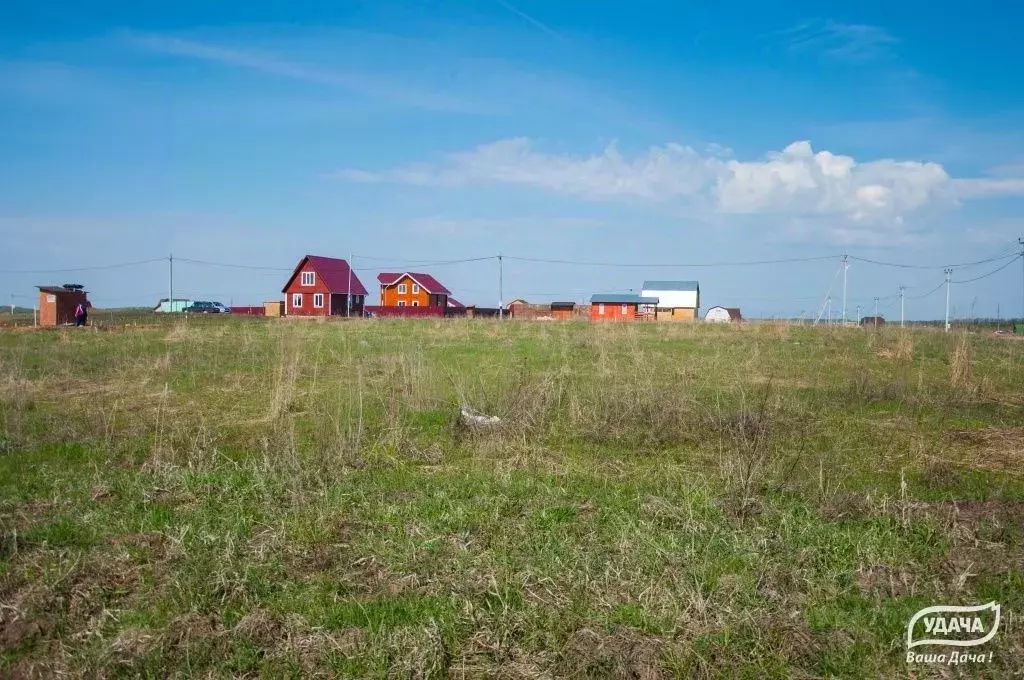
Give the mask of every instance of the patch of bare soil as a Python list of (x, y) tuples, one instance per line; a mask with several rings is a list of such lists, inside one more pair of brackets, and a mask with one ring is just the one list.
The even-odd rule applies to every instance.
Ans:
[(285, 624), (278, 615), (265, 609), (255, 608), (239, 621), (234, 630), (234, 634), (247, 639), (265, 648), (272, 647), (280, 642), (285, 632)]
[(1024, 473), (1024, 427), (1011, 428), (987, 427), (980, 429), (957, 429), (949, 433), (950, 440), (963, 446), (968, 451), (964, 463), (978, 469)]
[(645, 635), (634, 629), (626, 628), (611, 634), (601, 633), (588, 628), (576, 630), (569, 639), (562, 654), (563, 664), (571, 677), (593, 677), (597, 676), (628, 680), (661, 680), (671, 676), (663, 666), (664, 639)]
[(877, 564), (862, 567), (855, 572), (854, 577), (856, 584), (862, 595), (878, 597), (895, 598), (915, 595), (918, 584), (918, 576), (914, 572), (895, 568), (887, 565)]

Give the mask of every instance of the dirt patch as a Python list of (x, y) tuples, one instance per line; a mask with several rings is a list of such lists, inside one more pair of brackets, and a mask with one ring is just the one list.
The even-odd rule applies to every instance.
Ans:
[(880, 597), (902, 597), (915, 595), (919, 579), (915, 573), (885, 565), (877, 564), (862, 567), (855, 572), (854, 577), (858, 589), (863, 596)]
[(867, 517), (875, 512), (875, 505), (867, 495), (856, 493), (836, 494), (820, 505), (820, 511), (823, 518), (831, 522), (837, 522), (844, 519), (853, 519)]
[(978, 469), (1024, 473), (1024, 427), (1010, 428), (987, 427), (979, 429), (962, 429), (952, 430), (948, 435), (951, 441), (960, 444), (968, 450), (963, 463)]
[(661, 638), (647, 636), (633, 628), (625, 628), (613, 634), (603, 634), (588, 628), (578, 630), (570, 636), (562, 655), (564, 668), (571, 677), (606, 677), (627, 680), (659, 680), (670, 677), (662, 662), (665, 643)]
[(234, 628), (234, 634), (245, 638), (265, 648), (274, 646), (280, 643), (285, 631), (285, 627), (279, 616), (274, 613), (262, 608), (256, 608), (243, 617)]
[(46, 614), (28, 619), (19, 616), (9, 621), (0, 620), (0, 650), (5, 651), (15, 650), (28, 641), (39, 636), (47, 636), (53, 631), (55, 626), (52, 618)]
[(110, 539), (111, 543), (116, 546), (125, 547), (129, 546), (148, 551), (153, 558), (162, 559), (166, 557), (168, 553), (170, 545), (166, 536), (162, 533), (153, 531), (155, 532), (144, 532), (115, 537)]

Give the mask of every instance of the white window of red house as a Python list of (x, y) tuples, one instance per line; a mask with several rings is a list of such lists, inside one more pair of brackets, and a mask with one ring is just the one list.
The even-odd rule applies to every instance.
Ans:
[(419, 301), (417, 300), (412, 301), (412, 307), (418, 307), (419, 305)]
[(404, 283), (398, 285), (398, 293), (401, 294), (405, 294), (407, 291), (407, 285)]
[(397, 306), (402, 307), (406, 306), (406, 302), (403, 300), (399, 300)]
[(600, 315), (604, 315), (605, 313), (605, 306), (602, 302), (598, 307), (598, 314)]
[(420, 291), (420, 287), (419, 285), (414, 283), (412, 286), (412, 293), (417, 295)]
[(292, 306), (296, 308), (302, 307), (302, 297), (303, 297), (301, 293), (293, 293), (292, 298)]
[(315, 285), (315, 272), (311, 271), (303, 271), (301, 274), (301, 285), (306, 286), (311, 286)]
[(324, 295), (321, 293), (315, 293), (313, 296), (313, 308), (322, 308), (324, 305)]
[(628, 305), (624, 304), (621, 307), (621, 314), (623, 315), (627, 315), (627, 313)]

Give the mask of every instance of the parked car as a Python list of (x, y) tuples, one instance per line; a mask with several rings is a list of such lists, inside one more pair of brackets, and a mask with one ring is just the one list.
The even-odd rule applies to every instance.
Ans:
[(197, 301), (184, 309), (183, 312), (196, 314), (200, 313), (205, 314), (229, 313), (229, 309), (227, 308), (219, 302), (201, 301)]

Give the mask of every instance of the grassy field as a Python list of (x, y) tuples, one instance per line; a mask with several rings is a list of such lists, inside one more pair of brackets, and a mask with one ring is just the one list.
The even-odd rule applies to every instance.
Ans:
[[(382, 320), (327, 323), (214, 317), (179, 320), (168, 326), (54, 331), (0, 330), (0, 677), (314, 676), (363, 678), (963, 677), (1020, 675), (1024, 645), (1024, 342), (978, 334), (751, 325), (742, 327), (694, 325), (593, 326), (583, 323)], [(979, 604), (1001, 602), (1005, 618), (983, 669), (907, 665), (904, 637), (911, 614), (933, 604)], [(455, 422), (460, 403), (503, 418), (501, 428), (467, 432)]]

